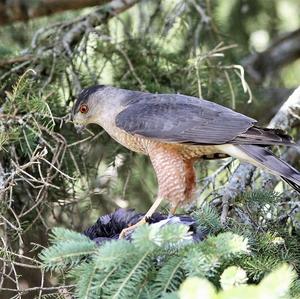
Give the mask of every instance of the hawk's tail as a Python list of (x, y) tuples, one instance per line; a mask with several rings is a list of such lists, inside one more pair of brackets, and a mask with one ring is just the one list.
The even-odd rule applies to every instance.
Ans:
[(277, 157), (270, 151), (266, 148), (254, 145), (228, 145), (228, 148), (226, 148), (226, 152), (232, 156), (240, 159), (266, 170), (274, 175), (279, 176), (290, 185), (300, 194), (300, 172), (286, 162)]

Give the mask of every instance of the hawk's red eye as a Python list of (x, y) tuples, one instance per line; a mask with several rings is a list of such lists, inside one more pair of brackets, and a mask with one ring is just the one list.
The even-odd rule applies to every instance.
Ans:
[(87, 105), (81, 105), (79, 111), (84, 114), (88, 112), (89, 109)]

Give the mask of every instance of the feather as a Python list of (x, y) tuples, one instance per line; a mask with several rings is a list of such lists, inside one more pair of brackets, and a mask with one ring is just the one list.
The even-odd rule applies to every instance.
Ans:
[(287, 135), (284, 131), (278, 129), (260, 128), (255, 126), (251, 128), (250, 128), (244, 133), (236, 137), (232, 142), (232, 143), (237, 144), (243, 144), (268, 145), (295, 145), (295, 144), (292, 139), (291, 136)]
[(253, 145), (239, 145), (235, 147), (237, 147), (249, 157), (254, 160), (254, 165), (257, 165), (263, 169), (265, 169), (271, 173), (279, 176), (285, 181), (289, 184), (300, 194), (300, 172), (296, 169), (284, 161), (274, 155), (272, 152), (265, 148)]
[(134, 97), (134, 101), (130, 102), (127, 98), (125, 109), (118, 114), (115, 121), (116, 126), (124, 130), (129, 133), (159, 140), (164, 142), (177, 143), (210, 144), (221, 144), (229, 142), (252, 127), (256, 121), (253, 119), (218, 104), (201, 99), (182, 95), (138, 93), (138, 97)]
[[(97, 220), (95, 224), (85, 230), (84, 233), (87, 236), (92, 240), (99, 244), (112, 239), (118, 239), (120, 234), (122, 230), (128, 227), (137, 223), (145, 215), (142, 213), (138, 213), (131, 209), (117, 209), (115, 212), (102, 216)], [(184, 224), (189, 226), (193, 236), (194, 241), (198, 241), (203, 240), (206, 235), (205, 231), (197, 231), (196, 222), (192, 217), (186, 215), (170, 216), (162, 214), (155, 212), (147, 221), (150, 225), (161, 226), (170, 224), (179, 223)], [(130, 234), (128, 237), (130, 238)]]

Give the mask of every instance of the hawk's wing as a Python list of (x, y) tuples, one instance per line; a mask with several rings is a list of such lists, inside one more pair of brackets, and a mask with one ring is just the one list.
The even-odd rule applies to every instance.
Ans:
[(179, 95), (138, 93), (132, 101), (129, 100), (125, 109), (118, 114), (116, 118), (116, 126), (132, 134), (137, 134), (145, 137), (152, 138), (166, 142), (201, 144), (223, 144), (229, 142), (252, 127), (256, 121), (253, 119), (222, 106), (208, 101), (187, 96)]

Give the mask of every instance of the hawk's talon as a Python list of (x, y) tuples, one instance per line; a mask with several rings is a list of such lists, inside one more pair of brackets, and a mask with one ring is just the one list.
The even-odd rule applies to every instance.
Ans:
[(134, 230), (141, 225), (143, 225), (147, 223), (146, 217), (143, 217), (142, 219), (135, 224), (128, 227), (122, 230), (119, 236), (119, 239), (125, 239), (128, 234), (133, 230)]

